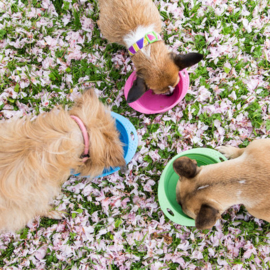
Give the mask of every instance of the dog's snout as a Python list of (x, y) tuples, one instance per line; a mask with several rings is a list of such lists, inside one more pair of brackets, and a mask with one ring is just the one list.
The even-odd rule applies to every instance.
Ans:
[(121, 173), (125, 174), (128, 170), (128, 167), (126, 163), (124, 166), (120, 167), (120, 169)]
[(169, 91), (165, 93), (162, 95), (170, 96), (174, 95), (172, 94), (174, 93)]
[(174, 92), (174, 90), (175, 88), (171, 86), (170, 86), (166, 89), (167, 91), (166, 92), (161, 95), (172, 96)]

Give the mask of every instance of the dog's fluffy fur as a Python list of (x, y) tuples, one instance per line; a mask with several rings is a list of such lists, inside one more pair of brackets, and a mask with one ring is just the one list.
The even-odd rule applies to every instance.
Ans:
[(180, 177), (176, 189), (176, 194), (177, 200), (184, 212), (190, 217), (195, 219), (197, 229), (210, 229), (221, 216), (224, 211), (233, 205), (238, 204), (243, 204), (249, 213), (255, 217), (270, 222), (270, 204), (269, 200), (270, 194), (270, 139), (262, 139), (256, 140), (249, 144), (247, 148), (237, 148), (230, 146), (224, 146), (219, 149), (226, 157), (232, 159), (221, 163), (198, 167), (196, 161), (192, 160), (187, 157), (181, 157), (174, 161), (173, 166), (175, 171)]
[[(152, 0), (99, 0), (100, 14), (100, 18), (98, 24), (103, 35), (110, 42), (114, 42), (122, 45), (128, 48), (150, 31), (154, 31), (160, 34), (162, 25), (159, 13)], [(132, 59), (137, 71), (137, 78), (129, 92), (127, 102), (133, 102), (143, 95), (147, 89), (152, 89), (155, 94), (163, 94), (169, 92), (169, 87), (174, 87), (179, 82), (179, 78), (178, 74), (180, 70), (198, 63), (202, 59), (202, 55), (197, 53), (192, 53), (185, 55), (177, 55), (169, 52), (164, 41), (158, 41), (147, 46), (135, 54)]]
[[(60, 218), (61, 214), (56, 211), (51, 211), (49, 203), (53, 197), (59, 194), (62, 183), (69, 177), (71, 168), (84, 175), (98, 176), (105, 167), (125, 166), (125, 161), (123, 155), (123, 149), (115, 123), (108, 110), (98, 99), (93, 90), (87, 90), (75, 103), (70, 111), (66, 111), (60, 107), (54, 109), (49, 113), (40, 114), (33, 122), (28, 118), (13, 120), (2, 123), (0, 129), (0, 231), (13, 231), (24, 227), (28, 221), (38, 215), (47, 216), (53, 218)], [(88, 132), (90, 144), (89, 151), (90, 158), (84, 163), (81, 157), (84, 147), (82, 132), (77, 124), (69, 115), (78, 116), (84, 123)]]

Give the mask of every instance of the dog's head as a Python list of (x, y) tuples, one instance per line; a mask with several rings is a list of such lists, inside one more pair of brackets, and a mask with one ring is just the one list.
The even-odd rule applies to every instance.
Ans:
[(70, 115), (78, 115), (84, 123), (87, 129), (89, 136), (89, 159), (85, 163), (85, 165), (80, 174), (95, 176), (101, 174), (104, 168), (115, 167), (123, 167), (126, 165), (124, 157), (123, 145), (120, 140), (118, 131), (115, 124), (115, 120), (111, 117), (110, 111), (97, 97), (93, 89), (91, 89), (84, 92), (80, 98), (76, 100), (74, 105), (70, 111)]
[(137, 52), (133, 57), (133, 61), (137, 70), (136, 74), (137, 77), (132, 86), (128, 94), (127, 101), (129, 103), (133, 102), (140, 98), (148, 89), (152, 89), (155, 94), (165, 94), (172, 93), (171, 89), (173, 89), (179, 82), (179, 71), (196, 64), (203, 59), (203, 55), (196, 53), (191, 53), (184, 55), (176, 54), (168, 52), (165, 45), (161, 42), (157, 42), (152, 44), (151, 45), (151, 52), (150, 56), (146, 56), (142, 51)]
[(220, 213), (216, 206), (202, 191), (198, 189), (198, 182), (201, 169), (197, 166), (197, 162), (187, 157), (180, 157), (174, 161), (173, 166), (176, 173), (180, 176), (176, 189), (176, 199), (178, 203), (181, 207), (184, 213), (194, 219), (195, 221), (196, 228), (201, 229), (210, 229), (216, 222), (220, 217)]

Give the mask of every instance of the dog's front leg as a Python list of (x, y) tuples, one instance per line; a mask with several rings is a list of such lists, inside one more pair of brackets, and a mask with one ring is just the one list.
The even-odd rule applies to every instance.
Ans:
[(225, 157), (229, 159), (233, 159), (238, 157), (242, 155), (245, 150), (245, 148), (238, 148), (228, 145), (224, 146), (222, 146), (218, 148), (218, 151), (223, 154), (224, 154)]

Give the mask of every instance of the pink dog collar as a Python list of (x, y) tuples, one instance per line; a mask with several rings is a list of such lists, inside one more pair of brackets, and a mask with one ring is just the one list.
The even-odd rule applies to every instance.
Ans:
[(132, 56), (137, 52), (149, 44), (151, 44), (157, 41), (158, 41), (162, 40), (161, 36), (157, 33), (154, 31), (150, 31), (152, 32), (147, 33), (144, 37), (139, 40), (134, 44), (130, 47), (129, 47), (128, 51), (130, 55), (131, 56)]
[(84, 148), (83, 158), (83, 162), (87, 162), (86, 161), (89, 157), (89, 142), (88, 133), (84, 124), (80, 118), (76, 116), (72, 115), (70, 117), (77, 123), (80, 128), (83, 135), (85, 147)]

